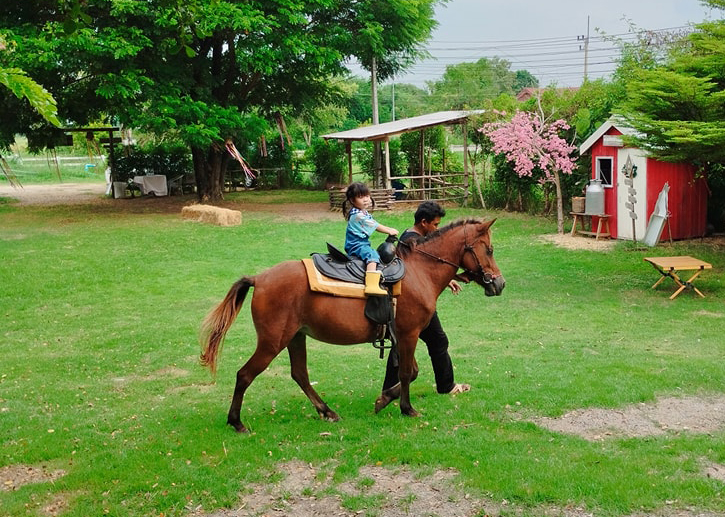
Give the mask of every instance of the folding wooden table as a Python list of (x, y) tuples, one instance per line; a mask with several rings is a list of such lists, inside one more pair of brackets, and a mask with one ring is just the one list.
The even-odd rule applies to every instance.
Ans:
[[(693, 289), (699, 296), (704, 298), (704, 295), (691, 283), (706, 269), (712, 269), (712, 265), (698, 259), (688, 256), (674, 256), (670, 257), (658, 257), (644, 258), (645, 261), (651, 263), (653, 266), (662, 276), (652, 287), (654, 289), (667, 277), (671, 278), (679, 287), (670, 298), (671, 300), (678, 296), (685, 288)], [(687, 270), (696, 270), (696, 273), (688, 280), (683, 282), (677, 273), (679, 271), (685, 271)]]

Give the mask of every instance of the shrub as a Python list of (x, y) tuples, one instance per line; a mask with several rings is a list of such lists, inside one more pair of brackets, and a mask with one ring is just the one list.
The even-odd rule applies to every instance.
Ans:
[(171, 178), (193, 171), (191, 156), (188, 149), (184, 145), (166, 144), (123, 148), (118, 146), (114, 152), (113, 167), (114, 181), (129, 181), (136, 175), (155, 174), (164, 175)]
[(306, 150), (306, 155), (312, 163), (314, 167), (314, 177), (319, 186), (324, 186), (329, 183), (338, 184), (344, 181), (345, 168), (346, 163), (344, 146), (337, 142), (329, 142), (319, 139), (314, 141), (310, 147)]

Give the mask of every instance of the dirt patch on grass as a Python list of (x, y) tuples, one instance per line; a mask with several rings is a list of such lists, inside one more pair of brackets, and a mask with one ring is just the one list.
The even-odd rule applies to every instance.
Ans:
[[(554, 244), (559, 247), (574, 250), (584, 250), (602, 252), (606, 252), (614, 248), (620, 240), (606, 238), (597, 240), (593, 237), (588, 237), (580, 235), (573, 236), (568, 233), (563, 234), (547, 234), (539, 236), (539, 241)], [(689, 242), (709, 246), (716, 250), (722, 250), (725, 246), (725, 235), (719, 234), (701, 238), (694, 238), (687, 241), (677, 241), (680, 242)], [(662, 241), (655, 247), (650, 248), (654, 250), (659, 248), (669, 246), (669, 242)]]
[[(426, 475), (417, 475), (407, 468), (390, 469), (379, 466), (363, 466), (355, 478), (338, 484), (332, 483), (333, 465), (314, 466), (296, 460), (276, 465), (275, 472), (269, 475), (267, 482), (247, 486), (237, 508), (206, 513), (199, 508), (186, 507), (190, 517), (271, 517), (278, 516), (311, 517), (315, 516), (354, 517), (358, 516), (379, 517), (440, 516), (463, 517), (484, 516), (488, 517), (536, 515), (543, 517), (593, 517), (598, 513), (574, 505), (560, 506), (549, 505), (532, 508), (519, 507), (506, 500), (498, 501), (474, 497), (456, 482), (457, 472), (453, 469), (435, 471)], [(722, 513), (711, 513), (690, 509), (664, 508), (653, 512), (632, 514), (628, 517), (723, 517)]]
[(0, 490), (10, 491), (15, 490), (27, 484), (51, 482), (66, 474), (65, 470), (51, 470), (44, 466), (37, 467), (26, 465), (11, 465), (0, 468)]
[(16, 199), (22, 205), (73, 205), (93, 203), (104, 200), (106, 185), (102, 183), (60, 183), (54, 184), (25, 185), (21, 188), (15, 188), (5, 184), (0, 184), (0, 197)]
[(591, 441), (596, 441), (611, 438), (624, 438), (654, 436), (667, 434), (692, 433), (714, 433), (725, 427), (725, 395), (721, 396), (705, 397), (664, 398), (649, 404), (639, 404), (620, 409), (591, 408), (572, 411), (558, 418), (543, 418), (533, 419), (536, 424), (556, 432), (576, 435)]
[[(356, 478), (336, 485), (331, 482), (332, 469), (330, 465), (317, 467), (296, 460), (277, 465), (277, 473), (270, 475), (270, 482), (249, 486), (237, 509), (216, 511), (207, 514), (198, 509), (191, 509), (193, 517), (222, 517), (283, 516), (306, 517), (320, 516), (353, 517), (362, 515), (383, 517), (436, 516), (454, 517), (512, 515), (522, 515), (506, 501), (498, 503), (473, 497), (454, 481), (457, 473), (454, 469), (435, 471), (428, 475), (417, 475), (407, 468), (390, 469), (379, 466), (366, 466), (361, 468)], [(540, 508), (534, 514), (543, 516), (582, 517), (592, 515), (579, 508)], [(275, 480), (281, 472), (284, 477), (280, 480)]]
[(617, 240), (607, 239), (596, 240), (594, 237), (576, 236), (572, 236), (568, 234), (548, 234), (539, 236), (539, 240), (543, 242), (551, 243), (563, 248), (575, 250), (584, 250), (604, 252), (611, 250), (616, 244)]
[[(108, 198), (105, 194), (105, 183), (63, 183), (58, 184), (29, 185), (16, 189), (7, 185), (0, 185), (0, 197), (16, 199), (21, 206), (41, 206), (80, 205), (93, 206), (94, 210), (100, 213), (122, 213), (132, 214), (139, 213), (178, 214), (180, 218), (183, 207), (199, 203), (195, 194), (156, 197), (152, 195), (121, 199)], [(272, 204), (243, 202), (231, 199), (218, 203), (219, 207), (246, 212), (268, 213), (282, 220), (287, 220), (291, 217), (298, 221), (343, 220), (340, 212), (330, 211), (328, 203), (276, 203)]]

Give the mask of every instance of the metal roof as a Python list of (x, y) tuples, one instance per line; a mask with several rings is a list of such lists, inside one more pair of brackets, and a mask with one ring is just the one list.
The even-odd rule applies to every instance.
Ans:
[(323, 135), (322, 138), (329, 139), (334, 139), (346, 141), (363, 141), (386, 140), (393, 136), (442, 124), (452, 124), (461, 123), (470, 116), (483, 113), (486, 110), (468, 110), (466, 111), (442, 111), (380, 124), (362, 127), (351, 130)]

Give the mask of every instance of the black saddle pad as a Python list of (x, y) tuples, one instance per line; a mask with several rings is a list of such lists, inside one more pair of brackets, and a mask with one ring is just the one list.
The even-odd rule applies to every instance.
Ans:
[[(361, 284), (365, 284), (365, 264), (363, 260), (354, 257), (350, 257), (328, 244), (328, 249), (335, 250), (330, 254), (313, 253), (311, 256), (316, 269), (322, 274), (331, 278), (348, 282)], [(405, 270), (404, 263), (396, 256), (390, 263), (382, 267), (378, 264), (378, 270), (382, 272), (383, 283), (387, 283), (392, 284), (402, 279), (405, 275)], [(348, 259), (341, 262), (342, 258)]]

